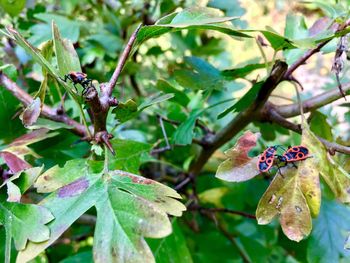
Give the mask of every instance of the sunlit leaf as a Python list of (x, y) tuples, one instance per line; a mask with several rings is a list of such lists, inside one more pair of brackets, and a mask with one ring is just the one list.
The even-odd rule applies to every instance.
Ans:
[[(27, 261), (33, 258), (51, 244), (76, 220), (91, 207), (95, 206), (97, 210), (97, 220), (94, 239), (94, 258), (96, 262), (154, 262), (153, 256), (143, 237), (161, 238), (171, 233), (171, 226), (167, 214), (180, 216), (185, 209), (184, 205), (175, 199), (181, 197), (174, 190), (159, 183), (143, 177), (123, 171), (117, 170), (99, 173), (93, 173), (89, 166), (85, 166), (78, 176), (69, 170), (75, 169), (73, 160), (70, 169), (64, 168), (54, 168), (38, 179), (41, 189), (52, 189), (52, 185), (56, 187), (62, 183), (62, 176), (66, 182), (73, 181), (60, 188), (43, 200), (41, 204), (52, 211), (56, 219), (49, 224), (51, 234), (48, 240), (40, 243), (30, 242), (24, 250), (20, 251), (17, 261)], [(82, 164), (76, 163), (79, 170)], [(44, 178), (49, 174), (50, 178)]]
[(307, 246), (307, 255), (308, 261), (323, 263), (330, 262), (339, 262), (342, 256), (344, 260), (350, 256), (350, 251), (345, 250), (344, 247), (349, 229), (348, 227), (348, 223), (350, 219), (350, 212), (349, 207), (336, 202), (323, 199), (320, 213), (316, 221), (314, 219), (314, 227)]
[(218, 168), (216, 173), (216, 177), (226, 181), (237, 182), (245, 181), (250, 179), (254, 177), (260, 173), (257, 167), (258, 157), (252, 158), (248, 156), (249, 151), (256, 146), (256, 144), (259, 134), (255, 134), (249, 131), (248, 131), (240, 137), (234, 147), (226, 151), (225, 155), (229, 158), (220, 164)]
[(243, 37), (250, 37), (250, 36), (235, 29), (229, 24), (224, 23), (238, 18), (236, 17), (223, 17), (217, 9), (209, 8), (197, 7), (193, 7), (182, 11), (171, 14), (164, 18), (158, 21), (155, 25), (142, 27), (137, 37), (137, 44), (140, 44), (145, 41), (151, 38), (157, 37), (161, 35), (169, 32), (173, 32), (185, 29), (208, 29), (218, 31), (232, 36)]
[(296, 169), (292, 167), (289, 167), (285, 169), (282, 168), (283, 177), (279, 174), (277, 174), (264, 194), (259, 203), (256, 213), (257, 219), (259, 224), (268, 224), (278, 215), (280, 215), (280, 221), (283, 232), (288, 238), (295, 241), (299, 241), (301, 240), (310, 234), (312, 227), (312, 223), (310, 211), (300, 186), (299, 171), (304, 171), (299, 167)]
[(34, 99), (32, 103), (26, 108), (20, 117), (25, 127), (30, 126), (34, 124), (36, 122), (40, 115), (41, 111), (41, 101), (39, 97), (35, 99)]

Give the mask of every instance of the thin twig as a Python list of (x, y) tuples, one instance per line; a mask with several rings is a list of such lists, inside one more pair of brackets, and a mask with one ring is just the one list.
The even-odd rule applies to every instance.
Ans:
[(202, 213), (208, 217), (209, 219), (213, 221), (220, 231), (233, 245), (237, 250), (241, 257), (243, 261), (243, 262), (247, 263), (251, 262), (251, 261), (248, 256), (245, 252), (240, 246), (234, 236), (228, 232), (228, 231), (220, 221), (218, 220), (217, 219), (214, 213), (203, 211)]
[[(41, 115), (49, 119), (57, 122), (61, 122), (73, 127), (72, 131), (78, 135), (82, 137), (87, 137), (87, 133), (84, 125), (81, 124), (70, 118), (64, 114), (57, 114), (57, 110), (44, 105), (42, 108)], [(6, 89), (12, 93), (24, 106), (28, 106), (33, 102), (33, 98), (16, 84), (3, 73), (0, 70), (0, 84)]]
[[(310, 57), (316, 53), (318, 53), (322, 48), (323, 47), (333, 39), (331, 38), (327, 40), (318, 44), (315, 48), (311, 49), (306, 52), (294, 63), (289, 67), (284, 76), (284, 79), (290, 79), (291, 76), (296, 69), (300, 66), (306, 63), (306, 62)], [(350, 25), (350, 20), (348, 21), (342, 25), (339, 25), (337, 31), (338, 32), (345, 29), (346, 27)]]
[(191, 206), (187, 209), (194, 211), (198, 211), (200, 212), (205, 211), (219, 213), (226, 213), (230, 214), (239, 215), (248, 218), (252, 219), (256, 219), (256, 216), (248, 213), (239, 211), (233, 210), (226, 208), (209, 208), (198, 206)]
[[(268, 122), (269, 121), (275, 123), (287, 129), (291, 130), (300, 134), (302, 133), (302, 129), (300, 125), (295, 124), (289, 121), (279, 114), (275, 109), (271, 108), (268, 114), (269, 116)], [(350, 154), (350, 146), (346, 146), (333, 142), (331, 142), (321, 137), (317, 136), (318, 140), (323, 143), (326, 148), (331, 152), (337, 152), (346, 154)]]
[[(197, 126), (205, 132), (208, 133), (212, 134), (216, 133), (212, 130), (201, 121), (202, 120), (197, 119), (195, 123), (196, 127)], [(181, 125), (181, 122), (179, 121), (173, 120), (163, 116), (159, 114), (156, 115), (159, 116), (164, 120), (162, 121), (164, 121), (174, 125), (177, 126)]]
[[(315, 96), (307, 100), (303, 101), (303, 111), (306, 113), (317, 109), (339, 99), (343, 98), (342, 96), (337, 89), (330, 89), (330, 90)], [(294, 103), (294, 104), (278, 106), (276, 109), (278, 113), (282, 116), (286, 118), (293, 117), (299, 115), (300, 115), (300, 109), (298, 103)], [(350, 94), (350, 83), (345, 83), (343, 87), (344, 92), (348, 95)]]
[(273, 90), (275, 89), (282, 79), (287, 69), (287, 64), (281, 61), (277, 61), (273, 68), (269, 77), (265, 81), (262, 85), (256, 97), (255, 101), (251, 104), (244, 110), (237, 114), (235, 118), (225, 127), (219, 132), (215, 135), (213, 139), (205, 145), (196, 161), (191, 165), (190, 172), (197, 175), (211, 156), (216, 150), (227, 142), (232, 138), (240, 131), (255, 119), (255, 115), (260, 112)]
[(161, 128), (166, 145), (165, 147), (157, 148), (156, 149), (152, 149), (151, 154), (154, 154), (163, 152), (171, 149), (171, 147), (169, 143), (168, 137), (164, 126), (163, 119), (161, 116), (158, 116), (158, 118)]
[(108, 84), (108, 88), (106, 94), (109, 96), (111, 96), (113, 90), (118, 80), (120, 74), (128, 58), (131, 51), (133, 45), (136, 39), (138, 33), (142, 26), (142, 24), (140, 24), (132, 34), (124, 50), (120, 57), (116, 68)]

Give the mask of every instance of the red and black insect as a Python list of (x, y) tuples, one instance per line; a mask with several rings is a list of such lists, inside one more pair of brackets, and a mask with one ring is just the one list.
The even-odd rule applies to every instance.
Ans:
[[(311, 157), (309, 154), (309, 150), (304, 146), (293, 146), (292, 148), (290, 145), (286, 151), (282, 146), (278, 145), (276, 146), (271, 146), (266, 149), (261, 155), (258, 162), (258, 170), (262, 173), (267, 172), (271, 169), (275, 162), (274, 162), (276, 157), (277, 158), (279, 162), (275, 164), (279, 170), (282, 167), (278, 164), (280, 163), (285, 163), (286, 166), (287, 164), (288, 163), (292, 163), (294, 167), (296, 167), (295, 162), (304, 160)], [(283, 155), (280, 155), (276, 154), (277, 150), (279, 147), (283, 149), (285, 151)]]
[(269, 147), (260, 155), (259, 160), (257, 166), (259, 171), (262, 173), (269, 171), (273, 165), (274, 164), (274, 160), (277, 149), (278, 146), (272, 146), (270, 147)]
[(87, 76), (87, 74), (80, 72), (76, 72), (72, 71), (65, 75), (63, 81), (67, 82), (67, 80), (73, 81), (72, 82), (74, 87), (77, 92), (78, 92), (76, 85), (76, 84), (80, 84), (81, 85), (83, 89), (83, 93), (81, 94), (85, 95), (84, 94), (87, 90), (88, 87), (92, 86), (92, 79), (88, 79)]
[(281, 162), (292, 163), (310, 158), (309, 151), (305, 146), (292, 146), (294, 147), (289, 146), (288, 148), (282, 156), (278, 156), (278, 157)]

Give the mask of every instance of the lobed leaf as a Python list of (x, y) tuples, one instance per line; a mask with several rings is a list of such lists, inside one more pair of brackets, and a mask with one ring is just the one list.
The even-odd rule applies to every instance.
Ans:
[[(117, 170), (100, 173), (93, 173), (91, 167), (85, 167), (83, 171), (79, 173), (80, 177), (70, 171), (81, 170), (81, 163), (72, 159), (69, 170), (66, 166), (62, 168), (54, 167), (47, 171), (54, 184), (53, 190), (60, 182), (62, 176), (65, 182), (71, 182), (58, 189), (40, 203), (51, 211), (56, 219), (49, 224), (51, 235), (48, 240), (40, 243), (30, 242), (25, 249), (20, 252), (17, 258), (17, 262), (29, 261), (54, 242), (76, 220), (91, 207), (95, 206), (97, 210), (97, 220), (94, 239), (94, 256), (95, 262), (146, 262), (154, 262), (153, 256), (143, 237), (151, 237), (156, 238), (163, 237), (171, 233), (171, 226), (167, 214), (180, 216), (185, 209), (184, 205), (173, 198), (181, 198), (174, 190), (157, 182), (128, 172)], [(44, 175), (38, 180), (44, 180)]]
[(220, 164), (218, 168), (216, 173), (216, 177), (223, 180), (233, 182), (240, 182), (244, 181), (249, 180), (259, 174), (259, 171), (257, 167), (258, 157), (250, 158), (248, 155), (249, 151), (256, 146), (257, 139), (260, 137), (258, 133), (255, 134), (247, 130), (236, 142), (235, 146), (225, 152), (225, 155), (229, 158)]
[(217, 9), (200, 7), (193, 7), (177, 12), (168, 15), (157, 21), (155, 25), (142, 27), (137, 36), (136, 45), (139, 45), (145, 41), (151, 38), (158, 37), (163, 34), (171, 32), (174, 32), (185, 29), (206, 29), (218, 31), (232, 36), (241, 37), (245, 37), (249, 38), (252, 37), (233, 28), (231, 24), (225, 24), (225, 22), (233, 20), (239, 17), (222, 17), (222, 15)]
[(310, 234), (312, 227), (312, 223), (310, 211), (300, 186), (299, 172), (302, 170), (291, 167), (281, 168), (281, 170), (283, 177), (279, 174), (277, 174), (260, 200), (257, 209), (256, 213), (258, 224), (267, 224), (271, 222), (275, 216), (280, 215), (280, 221), (283, 232), (288, 238), (295, 241), (299, 241)]

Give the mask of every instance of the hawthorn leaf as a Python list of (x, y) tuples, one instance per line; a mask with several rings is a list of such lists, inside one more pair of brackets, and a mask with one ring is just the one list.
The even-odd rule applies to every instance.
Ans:
[(21, 250), (25, 248), (27, 241), (42, 242), (48, 239), (50, 234), (49, 228), (45, 225), (49, 222), (53, 220), (53, 216), (49, 210), (43, 207), (37, 205), (31, 204), (24, 204), (13, 202), (7, 202), (2, 194), (0, 194), (0, 224), (4, 225), (7, 233), (11, 233), (11, 238), (13, 238), (15, 245), (17, 250)]
[(66, 74), (67, 74), (71, 71), (79, 72), (83, 71), (81, 69), (79, 58), (75, 50), (71, 41), (67, 39), (63, 39), (60, 34), (57, 26), (53, 20), (52, 22), (52, 29), (54, 48), (57, 59), (57, 63), (58, 67), (61, 77), (62, 77)]
[(33, 100), (31, 104), (27, 106), (23, 113), (21, 114), (20, 119), (21, 119), (24, 126), (26, 127), (32, 125), (36, 122), (40, 115), (41, 111), (41, 101), (39, 97), (37, 97), (37, 98)]
[(49, 246), (84, 213), (95, 205), (97, 212), (97, 219), (95, 231), (93, 251), (95, 262), (154, 262), (153, 256), (143, 237), (161, 238), (171, 233), (171, 226), (167, 214), (178, 216), (186, 209), (184, 205), (178, 201), (181, 197), (176, 191), (155, 181), (124, 171), (117, 170), (94, 173), (101, 164), (92, 162), (86, 163), (84, 168), (78, 175), (71, 170), (78, 171), (82, 167), (81, 162), (77, 162), (74, 169), (74, 159), (68, 166), (52, 168), (47, 171), (51, 180), (45, 188), (44, 173), (38, 180), (42, 189), (53, 189), (63, 183), (61, 178), (70, 183), (59, 188), (40, 203), (51, 211), (55, 218), (49, 225), (51, 235), (47, 241), (39, 243), (30, 242), (25, 249), (19, 252), (17, 262), (29, 261)]
[(18, 0), (15, 2), (14, 2), (7, 0), (0, 0), (0, 5), (2, 9), (12, 17), (19, 15), (25, 6), (26, 5), (26, 1), (24, 0)]
[(308, 148), (316, 165), (318, 170), (322, 177), (338, 199), (342, 202), (350, 203), (350, 177), (348, 173), (338, 164), (334, 161), (327, 151), (325, 147), (317, 138), (312, 132), (304, 122), (303, 127), (303, 136), (302, 134), (303, 141), (303, 145)]
[(187, 105), (190, 101), (189, 97), (183, 91), (179, 90), (174, 87), (168, 82), (166, 80), (160, 79), (159, 79), (156, 84), (156, 88), (161, 91), (167, 94), (171, 93), (174, 94), (174, 97), (168, 100), (176, 102), (184, 107), (188, 106)]
[(186, 120), (178, 126), (176, 130), (173, 135), (173, 142), (174, 144), (183, 145), (187, 145), (192, 143), (192, 141), (194, 134), (193, 129), (194, 131), (195, 124), (197, 119), (203, 111), (204, 110), (198, 109), (196, 109), (191, 112)]
[(57, 70), (48, 62), (40, 52), (38, 49), (33, 46), (27, 41), (26, 41), (20, 33), (14, 29), (8, 27), (7, 30), (10, 35), (17, 43), (20, 46), (29, 54), (33, 57), (33, 59), (49, 72), (49, 73), (57, 79), (59, 75)]
[(8, 197), (6, 201), (9, 202), (20, 202), (21, 194), (19, 187), (18, 187), (11, 181), (9, 181), (6, 183), (7, 187), (7, 193)]
[(22, 170), (27, 169), (32, 166), (23, 159), (27, 155), (31, 155), (37, 158), (41, 157), (39, 156), (27, 146), (34, 143), (54, 136), (59, 133), (48, 133), (48, 129), (38, 129), (40, 130), (33, 131), (27, 134), (21, 136), (16, 139), (10, 144), (5, 148), (0, 151), (0, 157), (2, 157), (6, 163), (12, 171), (12, 172), (16, 173)]
[(310, 211), (300, 186), (300, 180), (298, 174), (301, 169), (300, 168), (296, 169), (293, 167), (285, 167), (280, 169), (283, 175), (277, 174), (260, 200), (257, 208), (256, 215), (259, 224), (264, 225), (270, 223), (276, 215), (280, 215), (280, 221), (282, 229), (285, 235), (290, 239), (298, 242), (310, 234), (312, 227), (312, 223)]
[[(225, 78), (229, 80), (233, 80), (239, 78), (243, 78), (255, 70), (265, 68), (267, 64), (263, 63), (256, 63), (254, 64), (250, 64), (237, 68), (229, 69), (221, 71), (221, 75), (225, 77)], [(268, 63), (269, 66), (271, 66), (271, 63)]]
[(237, 141), (236, 145), (224, 153), (229, 158), (221, 163), (218, 168), (216, 173), (216, 177), (223, 180), (233, 182), (239, 182), (246, 181), (254, 177), (260, 173), (257, 167), (258, 157), (252, 158), (248, 156), (249, 151), (256, 146), (257, 139), (259, 138), (260, 134), (247, 131)]
[(262, 81), (255, 83), (249, 90), (249, 91), (240, 98), (235, 104), (230, 107), (226, 109), (218, 115), (218, 119), (220, 119), (224, 117), (228, 114), (232, 112), (240, 112), (244, 110), (250, 106), (254, 101), (261, 88), (264, 83), (264, 81)]
[(346, 206), (338, 203), (334, 200), (332, 201), (323, 199), (320, 213), (318, 217), (314, 222), (313, 230), (307, 245), (307, 257), (309, 262), (316, 262), (320, 263), (333, 262), (339, 262), (341, 257), (346, 260), (350, 255), (350, 251), (344, 249), (344, 244), (346, 240), (346, 236), (349, 232), (350, 209)]
[[(298, 164), (298, 170), (299, 174), (300, 188), (307, 202), (312, 217), (317, 217), (319, 213), (321, 204), (321, 192), (318, 167), (315, 161), (311, 159), (308, 159)], [(304, 145), (302, 141), (303, 146)]]
[[(34, 186), (39, 193), (47, 193), (52, 192), (62, 187), (71, 183), (80, 177), (84, 174), (86, 169), (87, 169), (86, 160), (82, 159), (76, 159), (67, 161), (63, 167), (59, 167), (59, 165), (54, 166), (42, 174), (35, 182)], [(60, 173), (59, 177), (55, 176)]]
[(162, 239), (148, 239), (147, 242), (151, 247), (157, 263), (179, 262), (186, 263), (191, 263), (193, 262), (188, 246), (187, 248), (186, 240), (176, 219), (174, 219), (172, 223), (172, 227), (173, 231), (172, 234)]
[(145, 143), (130, 140), (112, 139), (111, 142), (114, 149), (116, 149), (116, 156), (110, 156), (109, 169), (112, 170), (122, 170), (133, 173), (138, 173), (139, 168), (142, 163), (152, 158), (149, 154), (152, 148), (152, 145)]
[(138, 107), (136, 103), (132, 100), (130, 99), (125, 102), (119, 102), (119, 103), (112, 111), (112, 112), (115, 116), (115, 118), (120, 122), (118, 123), (123, 123), (133, 118), (137, 115), (137, 111)]
[(223, 17), (221, 12), (216, 9), (212, 8), (202, 7), (192, 7), (181, 11), (170, 14), (162, 18), (155, 23), (155, 25), (149, 26), (143, 26), (140, 30), (137, 36), (136, 45), (139, 45), (148, 39), (158, 37), (166, 33), (173, 32), (186, 29), (206, 29), (218, 31), (232, 36), (241, 37), (245, 37), (250, 38), (252, 37), (233, 28), (232, 24), (228, 24), (224, 23), (232, 20), (239, 18), (237, 17)]
[(22, 170), (23, 170), (27, 169), (31, 167), (31, 165), (21, 158), (14, 154), (10, 152), (5, 151), (1, 151), (0, 154), (0, 156), (4, 161), (10, 169), (12, 172), (16, 173)]
[(138, 111), (140, 112), (149, 107), (153, 105), (170, 99), (174, 97), (174, 94), (170, 93), (166, 94), (158, 93), (159, 94), (152, 95), (148, 98), (139, 106)]
[(26, 127), (29, 129), (30, 129), (34, 130), (44, 128), (49, 130), (66, 129), (72, 129), (73, 127), (74, 126), (70, 126), (64, 123), (58, 122), (53, 121), (48, 119), (44, 119), (39, 117), (35, 123), (29, 126)]
[(329, 124), (327, 120), (327, 116), (322, 113), (318, 111), (313, 111), (315, 112), (311, 112), (311, 114), (309, 118), (311, 120), (310, 123), (310, 130), (316, 135), (320, 136), (325, 139), (331, 141), (333, 140), (333, 136), (332, 129), (331, 125)]

